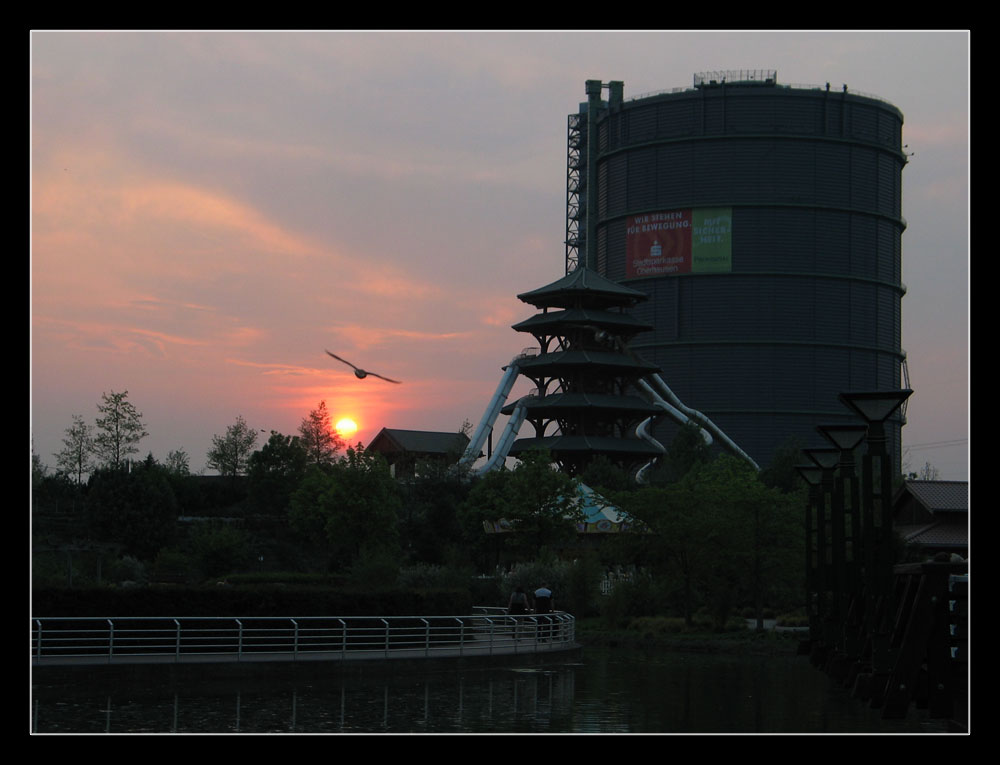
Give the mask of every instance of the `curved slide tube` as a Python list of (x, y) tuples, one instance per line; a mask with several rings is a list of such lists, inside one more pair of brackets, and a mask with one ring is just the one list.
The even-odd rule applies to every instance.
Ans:
[(481, 467), (475, 471), (476, 475), (481, 475), (496, 468), (504, 462), (511, 447), (526, 416), (527, 411), (522, 398), (516, 405), (510, 416), (490, 459)]
[[(656, 388), (653, 402), (658, 405), (665, 404), (664, 411), (676, 421), (682, 424), (692, 421), (701, 429), (702, 435), (708, 445), (712, 443), (712, 434), (726, 448), (749, 463), (755, 470), (760, 471), (759, 465), (706, 416), (698, 411), (686, 406), (669, 387), (658, 373), (653, 373), (640, 380), (640, 386), (648, 390), (650, 382)], [(640, 360), (637, 354), (633, 351), (618, 337), (613, 340), (618, 348), (636, 360)], [(650, 465), (645, 465), (639, 472), (644, 472)], [(665, 402), (659, 394), (666, 397)]]
[[(708, 418), (700, 412), (684, 405), (658, 373), (653, 373), (637, 382), (637, 387), (646, 394), (653, 403), (672, 419), (681, 424), (694, 424), (698, 426), (702, 437), (707, 445), (713, 444), (713, 434), (724, 447), (746, 461), (759, 471), (758, 464)], [(525, 354), (513, 358), (504, 369), (504, 373), (459, 464), (468, 465), (478, 458), (489, 434), (519, 374), (518, 362)], [(485, 465), (475, 471), (479, 475), (494, 469), (504, 461), (526, 415), (526, 410), (520, 400), (513, 411), (494, 451)], [(649, 417), (636, 427), (636, 435), (651, 444), (663, 455), (667, 450), (648, 432), (654, 418)], [(640, 468), (635, 478), (641, 482), (648, 469), (655, 463), (655, 459)]]
[[(672, 419), (681, 424), (693, 424), (698, 427), (701, 435), (707, 446), (713, 444), (713, 436), (697, 422), (689, 417), (682, 411), (664, 400), (658, 392), (648, 383), (644, 380), (638, 380), (636, 385), (649, 399), (652, 403), (661, 409)], [(654, 417), (649, 417), (637, 426), (635, 432), (638, 437), (646, 441), (659, 451), (661, 455), (666, 454), (666, 448), (648, 432)], [(658, 458), (654, 459), (643, 465), (635, 474), (635, 478), (638, 483), (645, 483), (645, 476), (648, 471), (655, 463)], [(671, 391), (667, 389), (674, 401), (682, 406), (684, 406)], [(693, 414), (697, 414), (693, 410), (683, 407)], [(658, 375), (651, 375), (650, 377), (658, 377)]]
[(489, 433), (493, 426), (510, 392), (519, 373), (518, 356), (511, 360), (505, 371), (497, 388), (491, 399), (483, 416), (465, 452), (458, 464), (469, 464), (478, 458)]
[[(665, 447), (649, 433), (649, 427), (654, 419), (654, 417), (649, 417), (639, 424), (636, 428), (636, 435), (640, 438), (646, 441), (659, 451), (661, 455), (666, 453)], [(646, 482), (645, 474), (655, 463), (658, 458), (654, 458), (639, 468), (635, 475), (636, 482), (642, 484)]]
[[(725, 448), (745, 460), (756, 470), (760, 470), (759, 465), (722, 431), (718, 426), (702, 413), (684, 405), (669, 387), (658, 373), (654, 373), (645, 378), (652, 382), (656, 389), (653, 393), (664, 394), (669, 402), (665, 411), (674, 419), (682, 424), (692, 421), (701, 428), (702, 434), (708, 444), (712, 443), (711, 438), (713, 434)], [(641, 385), (648, 386), (644, 379)]]

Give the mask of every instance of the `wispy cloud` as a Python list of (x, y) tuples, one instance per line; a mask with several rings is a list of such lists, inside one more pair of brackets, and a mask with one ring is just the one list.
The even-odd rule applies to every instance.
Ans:
[(339, 325), (329, 326), (328, 331), (334, 336), (332, 340), (343, 344), (351, 348), (363, 349), (398, 341), (438, 342), (465, 339), (471, 336), (471, 332), (437, 332), (413, 330), (388, 327), (381, 328), (356, 325)]

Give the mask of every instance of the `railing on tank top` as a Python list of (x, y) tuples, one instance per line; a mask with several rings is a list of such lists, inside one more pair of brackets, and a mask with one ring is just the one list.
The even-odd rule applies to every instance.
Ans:
[(31, 653), (34, 664), (247, 661), (312, 659), (412, 658), (439, 656), (489, 655), (558, 650), (575, 644), (575, 618), (567, 613), (509, 615), (504, 608), (474, 607), (472, 616), (204, 617), (32, 618)]

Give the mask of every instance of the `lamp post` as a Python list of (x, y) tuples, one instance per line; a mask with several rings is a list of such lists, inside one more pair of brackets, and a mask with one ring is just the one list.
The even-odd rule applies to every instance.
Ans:
[[(834, 530), (835, 526), (834, 509), (834, 474), (839, 461), (839, 450), (832, 448), (803, 449), (803, 453), (821, 469), (821, 499), (817, 521), (817, 536), (821, 590), (819, 600), (823, 644), (827, 650), (836, 644), (837, 624), (840, 617), (838, 610), (840, 597), (837, 570), (838, 554), (834, 547)], [(820, 660), (825, 664), (825, 656)]]
[[(833, 554), (832, 574), (834, 578), (836, 645), (840, 658), (857, 658), (860, 652), (858, 644), (858, 599), (860, 532), (860, 489), (855, 475), (853, 451), (863, 440), (867, 432), (867, 425), (822, 425), (817, 427), (818, 432), (833, 444), (838, 452), (837, 476), (834, 482), (831, 513), (832, 523), (831, 541)], [(839, 680), (843, 680), (843, 662), (838, 662), (833, 669)]]
[[(891, 668), (890, 623), (892, 612), (892, 567), (894, 563), (891, 508), (892, 475), (890, 455), (886, 447), (885, 423), (913, 393), (911, 389), (841, 393), (839, 399), (844, 405), (862, 418), (867, 424), (867, 449), (862, 461), (862, 498), (864, 561), (864, 578), (867, 591), (865, 621), (871, 635), (871, 661), (873, 675), (887, 675)], [(873, 697), (873, 705), (880, 704), (881, 700)]]

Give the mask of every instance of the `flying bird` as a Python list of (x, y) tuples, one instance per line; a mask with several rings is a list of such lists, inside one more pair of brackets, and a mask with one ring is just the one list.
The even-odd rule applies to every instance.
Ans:
[(340, 357), (326, 350), (327, 354), (337, 360), (353, 368), (355, 376), (361, 380), (370, 375), (384, 380), (391, 383), (399, 384), (400, 381), (388, 378), (373, 372), (367, 371), (360, 368)]

